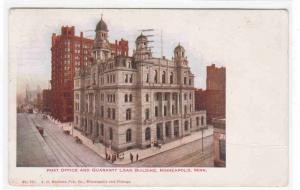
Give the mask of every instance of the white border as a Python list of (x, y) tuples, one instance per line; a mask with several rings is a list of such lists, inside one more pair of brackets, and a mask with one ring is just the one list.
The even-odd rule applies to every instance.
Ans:
[[(0, 4), (2, 11), (0, 11), (1, 18), (0, 22), (3, 29), (0, 32), (0, 42), (2, 42), (0, 49), (1, 64), (0, 65), (2, 83), (0, 83), (0, 90), (4, 93), (0, 93), (1, 104), (0, 119), (3, 123), (3, 130), (0, 134), (0, 137), (3, 141), (3, 147), (0, 158), (3, 165), (2, 171), (5, 172), (0, 174), (1, 182), (2, 189), (18, 189), (17, 187), (8, 187), (7, 172), (8, 159), (7, 142), (7, 136), (8, 132), (7, 128), (8, 124), (8, 113), (7, 115), (8, 106), (7, 102), (8, 98), (8, 66), (7, 62), (8, 58), (8, 35), (7, 31), (8, 27), (8, 10), (13, 7), (34, 8), (43, 7), (60, 8), (64, 7), (73, 8), (119, 8), (123, 7), (130, 8), (137, 8), (141, 7), (146, 8), (223, 8), (258, 8), (262, 9), (281, 8), (287, 8), (290, 12), (290, 69), (290, 109), (290, 129), (290, 162), (290, 179), (288, 187), (276, 188), (221, 188), (223, 189), (300, 189), (300, 183), (298, 179), (300, 170), (299, 165), (299, 148), (297, 148), (297, 144), (299, 144), (299, 136), (297, 139), (297, 134), (299, 134), (300, 118), (300, 85), (299, 87), (300, 77), (300, 53), (299, 55), (300, 47), (299, 41), (300, 29), (300, 24), (298, 18), (300, 18), (300, 2), (295, 0), (292, 4), (290, 1), (233, 1), (196, 1), (190, 0), (183, 2), (178, 0), (166, 1), (162, 2), (157, 0), (151, 1), (140, 1), (136, 0), (130, 1), (103, 1), (95, 0), (77, 1), (73, 0), (69, 1), (51, 0), (29, 0), (25, 1), (19, 0), (6, 0)], [(48, 189), (39, 187), (35, 188), (30, 187), (25, 189)], [(206, 189), (220, 189), (220, 188), (204, 188)], [(58, 188), (61, 189), (75, 189), (73, 188), (65, 188)], [(149, 188), (138, 188), (141, 189), (151, 189)], [(120, 189), (118, 188), (108, 188), (111, 189)], [(188, 189), (196, 189), (194, 188), (185, 188)], [(129, 190), (133, 188), (125, 188)], [(170, 188), (174, 190), (178, 188)], [(196, 188), (199, 189), (205, 189), (203, 188)]]

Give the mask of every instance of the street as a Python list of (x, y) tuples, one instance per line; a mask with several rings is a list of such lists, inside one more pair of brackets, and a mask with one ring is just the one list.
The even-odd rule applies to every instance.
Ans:
[[(109, 162), (84, 145), (76, 143), (72, 136), (64, 134), (61, 127), (47, 119), (42, 119), (41, 115), (35, 114), (19, 113), (17, 116), (17, 166), (26, 166), (30, 167), (34, 166), (47, 167), (53, 166), (66, 167), (107, 167), (111, 166), (116, 167), (186, 167), (209, 167), (213, 166), (213, 158), (212, 154), (213, 148), (212, 144), (213, 138), (210, 136), (204, 138), (204, 150), (202, 154), (201, 140), (197, 140), (150, 157), (135, 162), (131, 164), (121, 165), (113, 165)], [(34, 126), (40, 126), (44, 128), (44, 137), (40, 136)], [(29, 139), (29, 134), (31, 135)]]

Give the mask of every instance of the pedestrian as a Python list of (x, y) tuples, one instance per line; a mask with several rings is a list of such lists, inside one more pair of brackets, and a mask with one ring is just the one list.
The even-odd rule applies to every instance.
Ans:
[(133, 157), (132, 153), (130, 153), (130, 158), (132, 164), (133, 162)]
[(136, 161), (138, 161), (139, 157), (138, 153), (136, 156)]

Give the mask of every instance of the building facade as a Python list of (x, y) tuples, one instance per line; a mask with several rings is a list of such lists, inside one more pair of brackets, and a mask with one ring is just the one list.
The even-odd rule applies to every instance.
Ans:
[[(88, 39), (83, 37), (83, 33), (81, 31), (80, 36), (75, 36), (75, 26), (70, 27), (66, 26), (61, 28), (61, 35), (52, 34), (52, 45), (51, 49), (52, 55), (52, 72), (51, 79), (52, 101), (51, 111), (54, 118), (58, 119), (62, 122), (66, 122), (73, 121), (73, 114), (74, 116), (73, 107), (74, 98), (73, 96), (74, 82), (73, 82), (76, 71), (82, 69), (91, 64), (92, 60), (91, 54), (94, 43), (94, 40)], [(122, 39), (113, 43), (108, 44), (114, 53), (121, 55), (128, 56), (128, 42)]]
[(52, 52), (51, 67), (52, 70), (51, 75), (51, 81), (52, 99), (51, 112), (52, 116), (62, 122), (68, 122), (73, 120), (73, 81), (76, 70), (88, 65), (90, 57), (93, 44), (93, 40), (89, 39), (83, 37), (83, 33), (81, 33), (79, 37), (75, 35), (75, 27), (62, 26), (61, 31), (61, 35), (56, 35), (55, 32), (52, 36), (52, 41), (51, 54)]
[(196, 110), (206, 110), (207, 112), (207, 121), (209, 124), (213, 124), (212, 123), (213, 118), (225, 118), (226, 112), (226, 69), (223, 67), (218, 68), (213, 63), (212, 65), (207, 67), (207, 76), (206, 83), (207, 87), (206, 90), (198, 89), (195, 92), (195, 106)]
[(171, 61), (165, 58), (154, 58), (148, 44), (148, 40), (146, 36), (142, 34), (136, 38), (136, 48), (133, 52), (133, 56), (128, 56), (128, 54), (116, 53), (108, 41), (108, 28), (102, 17), (96, 27), (96, 35), (92, 52), (93, 60), (91, 65), (77, 72), (74, 81), (74, 129), (79, 130), (90, 139), (97, 143), (102, 143), (118, 153), (133, 148), (147, 148), (157, 143), (163, 144), (183, 137), (201, 129), (206, 127), (206, 111), (195, 111), (194, 82), (194, 76), (190, 70), (184, 48), (179, 44), (174, 50), (174, 57)]

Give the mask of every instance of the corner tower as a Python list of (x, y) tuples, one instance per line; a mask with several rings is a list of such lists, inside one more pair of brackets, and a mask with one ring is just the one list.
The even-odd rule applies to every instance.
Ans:
[(97, 25), (95, 30), (96, 34), (94, 42), (93, 52), (94, 58), (94, 60), (99, 61), (104, 61), (110, 57), (110, 50), (108, 38), (108, 29), (107, 24), (106, 24), (101, 15), (101, 18)]

